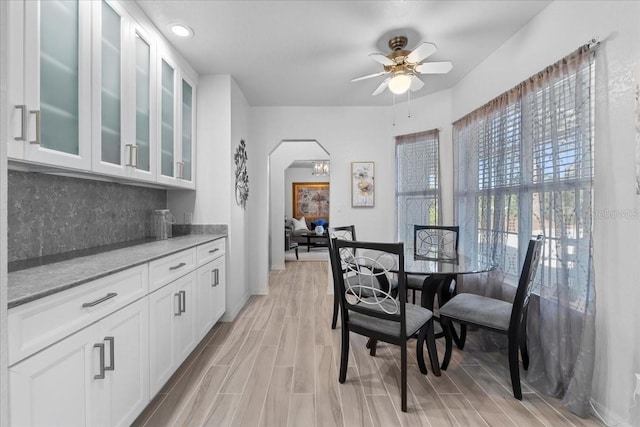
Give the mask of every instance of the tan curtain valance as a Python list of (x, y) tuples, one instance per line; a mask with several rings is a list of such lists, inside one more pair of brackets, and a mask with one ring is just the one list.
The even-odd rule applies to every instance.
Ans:
[(503, 110), (507, 106), (517, 101), (528, 94), (548, 85), (552, 82), (569, 74), (573, 73), (587, 62), (588, 62), (594, 53), (594, 49), (597, 44), (590, 43), (582, 46), (572, 53), (554, 64), (547, 67), (516, 86), (475, 110), (452, 123), (455, 126), (465, 126), (498, 110)]
[(438, 139), (440, 130), (436, 128), (437, 129), (433, 129), (416, 133), (401, 135), (396, 136), (395, 139), (397, 144), (407, 143), (414, 142), (422, 140), (431, 139)]

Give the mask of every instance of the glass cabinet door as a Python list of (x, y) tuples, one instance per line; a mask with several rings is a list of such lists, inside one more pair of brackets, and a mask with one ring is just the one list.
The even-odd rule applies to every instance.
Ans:
[(70, 1), (51, 0), (40, 2), (40, 74), (39, 78), (40, 94), (40, 128), (35, 131), (39, 133), (40, 145), (45, 148), (75, 155), (80, 155), (79, 144), (79, 1)]
[(181, 151), (182, 157), (180, 178), (181, 178), (187, 181), (192, 181), (192, 165), (193, 123), (193, 88), (184, 80), (182, 80), (182, 130)]
[(135, 164), (138, 170), (150, 171), (150, 137), (151, 123), (150, 119), (151, 93), (151, 53), (150, 46), (136, 31), (135, 42), (135, 147), (135, 155), (136, 159)]
[(161, 133), (160, 137), (161, 141), (161, 175), (168, 177), (174, 177), (174, 122), (175, 118), (174, 113), (175, 91), (174, 78), (175, 70), (164, 60), (162, 60), (161, 71)]
[(101, 138), (101, 161), (117, 165), (122, 165), (121, 154), (122, 139), (121, 124), (121, 106), (122, 102), (121, 93), (122, 78), (121, 67), (122, 48), (121, 39), (121, 16), (106, 3), (102, 1), (101, 22), (102, 26), (101, 43)]

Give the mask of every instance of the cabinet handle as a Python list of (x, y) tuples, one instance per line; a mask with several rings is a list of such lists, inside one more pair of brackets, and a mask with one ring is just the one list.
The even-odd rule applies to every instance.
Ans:
[(175, 301), (175, 297), (178, 297), (178, 310), (177, 314), (174, 310), (174, 316), (179, 316), (182, 314), (181, 307), (182, 306), (181, 301), (181, 297), (180, 293), (175, 293), (174, 296), (174, 303)]
[(181, 313), (187, 312), (186, 311), (186, 291), (184, 290), (179, 291), (179, 292), (181, 299), (181, 309), (180, 307)]
[(96, 375), (94, 375), (94, 379), (104, 379), (105, 377), (105, 354), (104, 343), (96, 343), (98, 344), (94, 344), (94, 348), (99, 348), (100, 352), (100, 373)]
[(113, 336), (108, 336), (104, 338), (104, 341), (106, 341), (110, 343), (110, 365), (105, 367), (104, 369), (107, 370), (111, 370), (111, 371), (115, 370), (115, 361), (114, 363), (115, 355), (115, 341)]
[(40, 110), (30, 110), (29, 112), (33, 114), (35, 114), (36, 120), (36, 138), (34, 141), (30, 141), (31, 144), (38, 144), (38, 146), (41, 142), (41, 114)]
[(99, 299), (92, 302), (84, 303), (82, 305), (83, 308), (92, 307), (117, 296), (119, 294), (115, 293), (108, 293), (107, 295)]
[(213, 253), (217, 252), (219, 249), (220, 248), (215, 248), (211, 250), (209, 250), (210, 255), (212, 253)]
[(215, 268), (217, 269), (212, 270), (213, 279), (213, 283), (212, 286), (215, 287), (219, 285), (219, 269)]
[(132, 162), (131, 166), (135, 168), (137, 168), (138, 158), (138, 146), (134, 144), (133, 146), (132, 144)]
[(170, 267), (169, 270), (175, 270), (183, 267), (187, 264), (183, 262), (182, 262), (177, 265)]
[(21, 110), (21, 135), (18, 137), (13, 138), (17, 141), (26, 141), (27, 127), (27, 123), (28, 119), (27, 114), (27, 106), (25, 105), (16, 105), (15, 108)]

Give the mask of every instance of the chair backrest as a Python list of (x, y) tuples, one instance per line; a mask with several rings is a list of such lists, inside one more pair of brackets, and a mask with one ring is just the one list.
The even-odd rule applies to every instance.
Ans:
[(510, 319), (510, 330), (519, 325), (522, 319), (522, 315), (526, 309), (528, 305), (531, 292), (536, 273), (539, 266), (543, 245), (545, 239), (543, 235), (538, 235), (537, 237), (530, 240), (522, 269)]
[[(385, 243), (353, 241), (331, 238), (330, 253), (334, 275), (335, 289), (339, 296), (343, 325), (349, 325), (349, 312), (354, 311), (367, 316), (398, 322), (400, 327), (401, 334), (406, 334), (406, 321), (405, 312), (406, 290), (404, 267), (404, 243)], [(397, 275), (398, 285), (398, 299), (391, 294), (390, 279), (391, 274)]]
[(344, 240), (356, 240), (355, 225), (349, 225), (347, 226), (333, 227), (329, 227), (328, 233), (331, 238), (336, 238)]
[(438, 259), (456, 259), (458, 255), (459, 226), (414, 225), (414, 256)]

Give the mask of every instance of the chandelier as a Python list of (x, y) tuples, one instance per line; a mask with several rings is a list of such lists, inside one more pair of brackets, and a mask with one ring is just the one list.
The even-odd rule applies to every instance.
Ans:
[(329, 163), (328, 161), (318, 161), (313, 163), (312, 175), (317, 176), (325, 176), (329, 175), (330, 168)]

